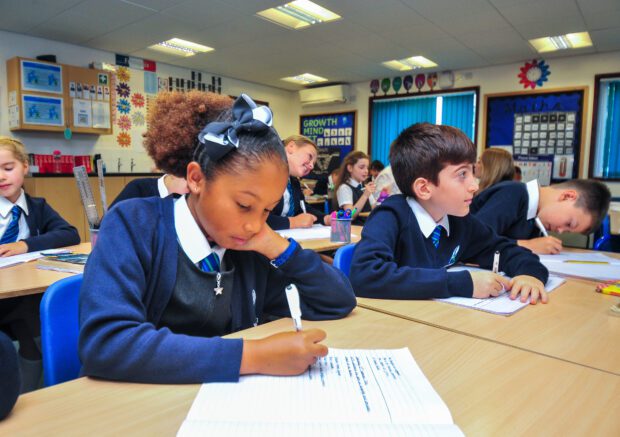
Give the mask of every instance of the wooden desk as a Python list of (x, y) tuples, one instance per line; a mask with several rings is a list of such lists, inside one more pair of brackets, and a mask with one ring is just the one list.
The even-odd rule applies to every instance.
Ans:
[(306, 196), (304, 200), (306, 201), (304, 202), (308, 204), (319, 205), (324, 205), (326, 198), (326, 196)]
[[(457, 425), (468, 435), (619, 435), (620, 425), (614, 412), (620, 395), (620, 380), (617, 376), (543, 356), (375, 312), (359, 308), (347, 319), (325, 322), (304, 322), (304, 327), (319, 327), (327, 331), (327, 344), (333, 347), (350, 348), (395, 348), (408, 346), (419, 365), (448, 406)], [(21, 396), (11, 415), (0, 424), (0, 435), (174, 435), (179, 428), (198, 390), (199, 385), (178, 385), (170, 386), (108, 382), (83, 378)], [(293, 328), (290, 319), (283, 319), (245, 332), (243, 337), (254, 338)]]
[(359, 217), (363, 217), (365, 218), (369, 217), (370, 213), (371, 212), (361, 212), (357, 215), (359, 215)]
[[(304, 240), (298, 241), (301, 247), (305, 249), (313, 250), (317, 252), (321, 252), (335, 250), (346, 244), (344, 243), (339, 243), (331, 242), (329, 238), (325, 239), (320, 239)], [(362, 226), (352, 225), (351, 228), (351, 243), (357, 243), (361, 238)]]
[[(73, 275), (73, 273), (66, 273), (55, 271), (36, 269), (36, 261), (29, 262), (1, 269), (0, 270), (0, 299), (40, 293), (44, 292), (47, 287), (56, 281)], [(83, 243), (78, 245), (66, 248), (81, 253), (91, 253), (91, 243)]]
[(594, 291), (595, 283), (590, 281), (570, 279), (549, 295), (549, 303), (529, 306), (508, 317), (493, 314), (436, 301), (390, 300), (358, 298), (358, 305), (395, 316), (515, 347), (620, 375), (620, 318), (611, 313), (609, 307), (619, 301), (617, 297), (599, 294)]

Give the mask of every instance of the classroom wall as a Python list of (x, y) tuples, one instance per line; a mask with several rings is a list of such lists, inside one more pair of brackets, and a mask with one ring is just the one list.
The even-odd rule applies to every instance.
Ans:
[[(151, 172), (152, 163), (140, 144), (134, 144), (128, 149), (123, 149), (115, 142), (116, 127), (115, 134), (98, 136), (94, 135), (74, 134), (72, 140), (65, 140), (62, 133), (10, 132), (8, 125), (6, 60), (16, 56), (33, 58), (42, 54), (55, 54), (59, 63), (85, 67), (92, 61), (115, 63), (115, 53), (8, 32), (0, 31), (0, 135), (11, 135), (23, 141), (29, 153), (49, 154), (57, 148), (64, 154), (92, 154), (101, 153), (106, 163), (109, 172), (117, 172), (117, 159), (120, 158), (123, 164), (121, 172), (129, 172), (131, 157), (136, 162), (135, 172)], [(274, 112), (274, 126), (282, 137), (298, 132), (298, 123), (299, 104), (296, 98), (297, 93), (248, 82), (222, 77), (222, 94), (237, 95), (244, 92), (256, 99), (269, 102), (271, 108)], [(174, 66), (157, 62), (157, 74), (166, 77), (189, 77), (189, 69)], [(205, 71), (206, 76), (212, 75)]]
[[(545, 58), (550, 67), (551, 74), (548, 81), (542, 89), (570, 87), (585, 85), (589, 87), (587, 107), (587, 122), (585, 126), (585, 152), (581, 159), (580, 174), (586, 176), (589, 163), (592, 114), (593, 114), (594, 76), (598, 74), (620, 72), (620, 52), (608, 52), (610, 53), (554, 58)], [(488, 94), (519, 91), (524, 90), (517, 77), (519, 69), (524, 63), (517, 63), (478, 69), (455, 71), (455, 88), (475, 86), (480, 86), (480, 94), (481, 100), (478, 115), (478, 149), (482, 151), (484, 140), (484, 132), (482, 131), (484, 94)], [(344, 104), (302, 107), (301, 114), (307, 114), (357, 110), (357, 117), (356, 148), (368, 152), (368, 99), (371, 95), (369, 86), (370, 80), (350, 85), (352, 100)], [(608, 183), (613, 195), (620, 196), (620, 183)], [(398, 75), (386, 71), (385, 77), (394, 77)], [(382, 91), (377, 94), (382, 96)]]

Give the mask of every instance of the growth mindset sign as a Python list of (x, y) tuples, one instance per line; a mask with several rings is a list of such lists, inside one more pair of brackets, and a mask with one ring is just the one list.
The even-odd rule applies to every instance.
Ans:
[(354, 149), (355, 141), (355, 127), (356, 111), (348, 112), (326, 114), (300, 115), (300, 133), (305, 136), (310, 138), (316, 143), (320, 150), (319, 159), (317, 165), (319, 171), (324, 171), (323, 164), (327, 165), (324, 161), (329, 161), (332, 157), (337, 155), (340, 160)]

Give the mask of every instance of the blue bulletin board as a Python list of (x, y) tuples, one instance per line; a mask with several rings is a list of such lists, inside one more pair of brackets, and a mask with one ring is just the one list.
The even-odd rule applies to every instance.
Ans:
[(328, 172), (328, 168), (333, 167), (337, 161), (338, 166), (346, 155), (354, 149), (355, 143), (356, 117), (356, 111), (306, 115), (300, 115), (300, 133), (305, 136), (313, 140), (317, 145), (319, 149), (319, 154), (314, 172), (317, 175), (326, 175)]
[(565, 89), (558, 89), (534, 92), (525, 92), (485, 95), (486, 120), (485, 147), (502, 147), (511, 152), (516, 164), (547, 175), (547, 183), (551, 182), (577, 178), (580, 165), (583, 143), (584, 103), (587, 97), (587, 87)]

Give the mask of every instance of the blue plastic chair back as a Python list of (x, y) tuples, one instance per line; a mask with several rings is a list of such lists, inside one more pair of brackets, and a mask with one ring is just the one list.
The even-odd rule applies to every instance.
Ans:
[(79, 330), (78, 311), (78, 300), (83, 275), (80, 274), (54, 282), (45, 292), (42, 298), (40, 306), (41, 328), (41, 338), (43, 357), (44, 383), (46, 387), (54, 385), (74, 379), (79, 376), (81, 365), (78, 355), (78, 334)]
[(611, 238), (610, 223), (610, 217), (608, 214), (604, 219), (601, 225), (599, 237), (594, 241), (593, 249), (596, 250), (608, 251), (611, 249), (608, 247)]
[(336, 252), (334, 257), (333, 266), (337, 268), (343, 272), (348, 278), (349, 276), (351, 263), (354, 251), (356, 244), (350, 244), (339, 248)]

